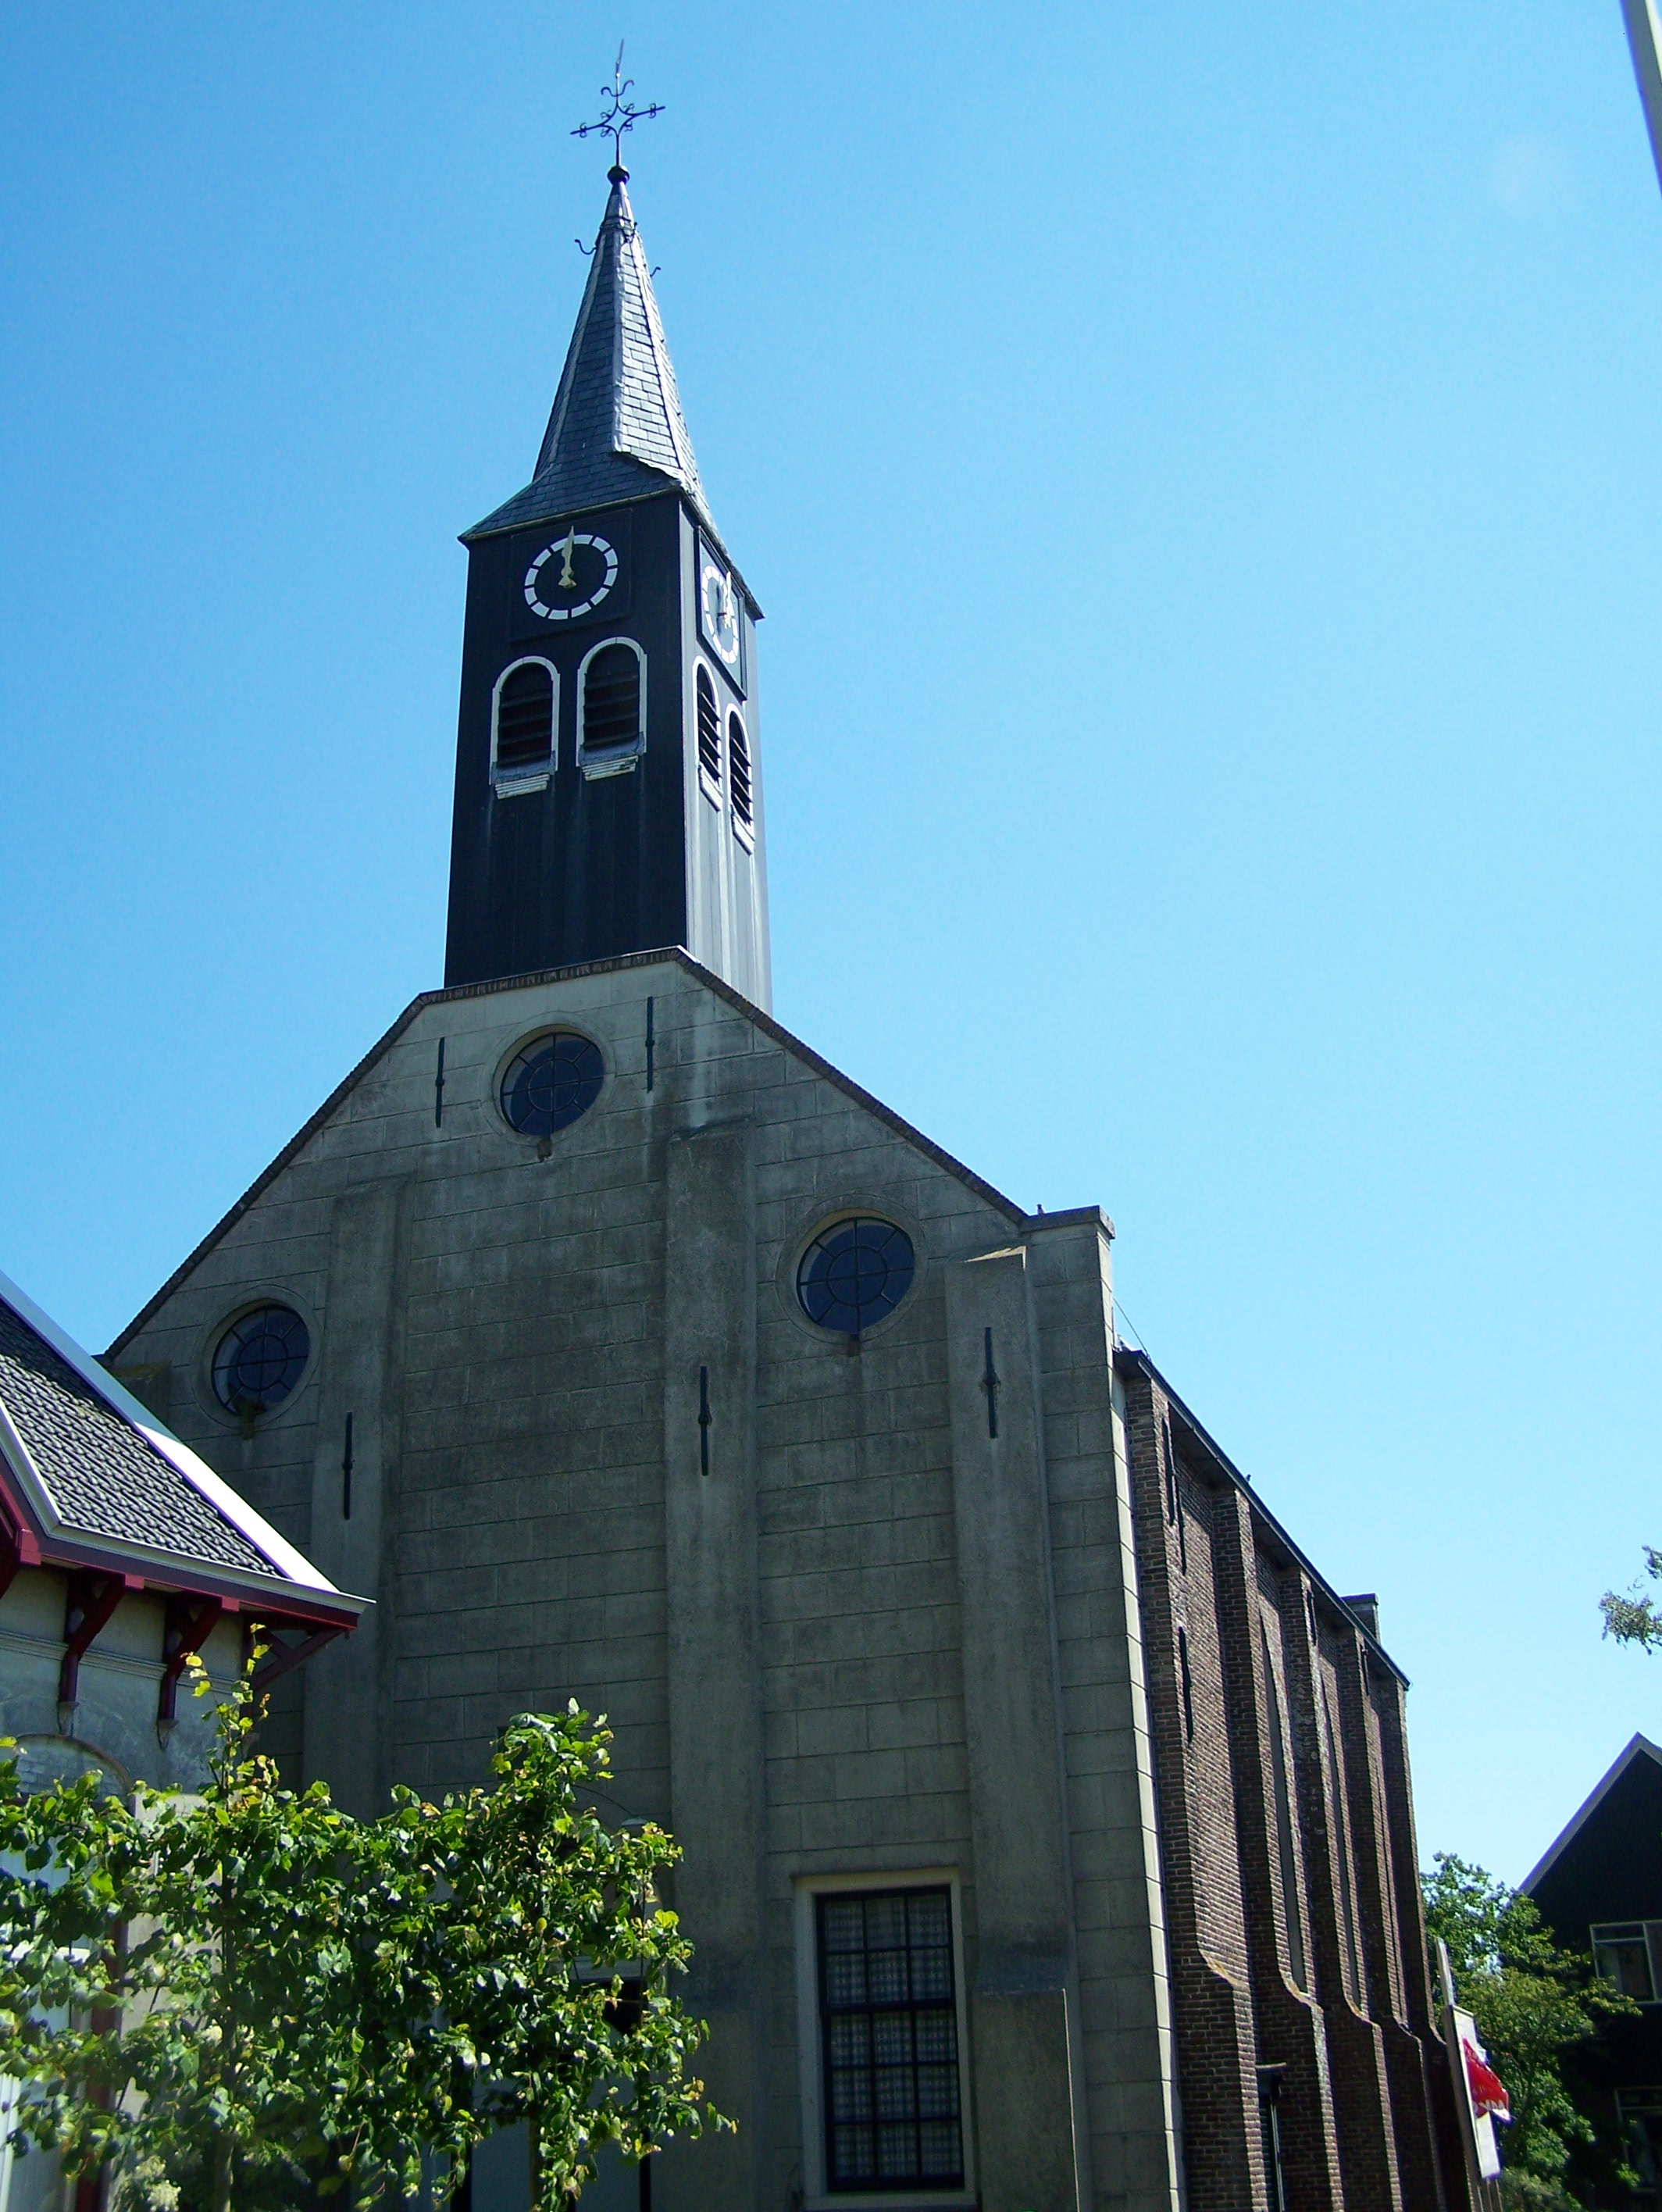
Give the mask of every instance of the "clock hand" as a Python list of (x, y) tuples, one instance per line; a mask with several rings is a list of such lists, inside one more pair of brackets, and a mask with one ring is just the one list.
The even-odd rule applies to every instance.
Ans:
[(574, 526), (569, 531), (562, 546), (563, 563), (559, 580), (561, 589), (572, 589), (575, 587), (576, 580), (573, 562), (574, 545)]

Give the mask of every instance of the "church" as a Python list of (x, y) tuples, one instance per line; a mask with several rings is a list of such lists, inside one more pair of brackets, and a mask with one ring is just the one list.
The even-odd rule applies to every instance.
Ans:
[[(1096, 1205), (1030, 1216), (780, 1026), (772, 1015), (757, 602), (707, 502), (620, 161), (531, 480), (464, 535), (469, 555), (444, 987), (416, 997), (118, 1339), (106, 1364), (337, 1589), (373, 1601), (357, 1626), (280, 1684), (270, 1729), (287, 1768), (368, 1814), (397, 1781), (431, 1793), (476, 1780), (506, 1717), (576, 1700), (616, 1730), (613, 1819), (662, 1821), (684, 1850), (670, 1897), (697, 1950), (687, 2000), (711, 2028), (701, 2060), (711, 2097), (738, 2127), (607, 2177), (604, 2201), (715, 2212), (948, 2207), (1013, 2212), (1465, 2212), (1472, 2198), (1425, 1963), (1401, 1674), (1380, 1641), (1375, 1601), (1335, 1590), (1149, 1358), (1115, 1340), (1109, 1220)], [(523, 2212), (524, 2162), (476, 2169), (472, 2212)]]

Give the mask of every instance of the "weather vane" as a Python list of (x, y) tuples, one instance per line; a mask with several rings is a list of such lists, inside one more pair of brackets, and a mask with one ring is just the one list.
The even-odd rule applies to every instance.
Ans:
[(602, 87), (602, 95), (610, 102), (609, 112), (597, 121), (578, 126), (569, 134), (584, 138), (596, 131), (610, 134), (614, 140), (614, 170), (622, 170), (621, 140), (639, 120), (653, 118), (664, 111), (663, 104), (656, 102), (644, 107), (637, 107), (627, 97), (635, 81), (622, 77), (623, 44), (621, 40), (615, 65), (612, 85)]

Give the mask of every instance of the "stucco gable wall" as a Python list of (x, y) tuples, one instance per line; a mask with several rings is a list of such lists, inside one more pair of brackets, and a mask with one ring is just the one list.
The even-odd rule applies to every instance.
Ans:
[[(976, 1975), (978, 1909), (962, 1659), (946, 1277), (971, 1259), (1025, 1242), (1051, 1516), (1042, 1539), (1056, 1578), (1049, 1638), (1061, 1696), (1066, 1841), (1081, 1937), (1072, 1995), (1077, 2120), (1108, 2192), (1162, 2202), (1169, 2186), (1168, 2075), (1148, 1772), (1124, 1470), (1115, 1463), (1106, 1243), (1095, 1216), (1036, 1226), (683, 962), (665, 958), (423, 1004), (124, 1347), (123, 1365), (162, 1370), (173, 1424), (340, 1583), (377, 1600), (368, 1627), (307, 1668), (280, 1747), (365, 1811), (395, 1778), (434, 1791), (481, 1775), (492, 1735), (511, 1711), (579, 1699), (616, 1729), (614, 1813), (692, 1821), (676, 1791), (669, 1652), (675, 1632), (665, 1483), (697, 1476), (695, 1312), (670, 1312), (675, 1160), (707, 1130), (739, 1169), (743, 1203), (702, 1224), (717, 1240), (717, 1303), (740, 1288), (754, 1506), (760, 1984), (767, 2048), (758, 2059), (751, 2142), (782, 2192), (799, 2155), (794, 1885), (804, 1875), (959, 1869), (968, 1977)], [(920, 1273), (912, 1296), (853, 1352), (808, 1322), (795, 1297), (795, 1265), (816, 1230), (854, 1209), (898, 1219), (913, 1237)], [(248, 1435), (212, 1405), (206, 1365), (220, 1328), (243, 1304), (268, 1295), (295, 1304), (313, 1329), (315, 1357), (298, 1391)], [(597, 1038), (608, 1073), (596, 1106), (543, 1148), (506, 1129), (495, 1102), (502, 1066), (519, 1042), (566, 1024)], [(717, 1417), (731, 1425), (740, 1391), (709, 1352)], [(353, 1516), (342, 1516), (346, 1415), (354, 1437)], [(439, 1039), (446, 1044), (442, 1126), (434, 1123)], [(653, 1089), (646, 1089), (647, 1000), (652, 1000)], [(704, 1723), (725, 1737), (734, 1717), (713, 1708)]]

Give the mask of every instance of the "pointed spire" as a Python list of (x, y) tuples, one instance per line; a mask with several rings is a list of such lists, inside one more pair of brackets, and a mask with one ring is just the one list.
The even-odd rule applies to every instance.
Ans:
[(612, 189), (593, 252), (588, 281), (532, 480), (527, 487), (464, 534), (469, 538), (678, 485), (702, 514), (703, 494), (645, 257), (626, 189), (628, 171), (616, 165), (609, 173)]

